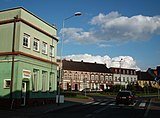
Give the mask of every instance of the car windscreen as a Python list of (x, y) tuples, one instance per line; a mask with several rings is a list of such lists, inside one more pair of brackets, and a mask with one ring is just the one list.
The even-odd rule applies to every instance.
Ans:
[(121, 96), (119, 97), (126, 96), (130, 96), (130, 93), (128, 92), (119, 92), (117, 96)]

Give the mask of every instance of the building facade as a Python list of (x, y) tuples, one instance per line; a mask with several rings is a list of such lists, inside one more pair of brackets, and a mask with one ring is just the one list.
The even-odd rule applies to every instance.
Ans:
[(63, 60), (62, 62), (63, 67), (62, 78), (62, 86), (63, 90), (74, 90), (81, 91), (86, 88), (89, 88), (93, 90), (98, 90), (102, 89), (103, 90), (107, 88), (107, 87), (112, 85), (112, 74), (108, 68), (107, 68), (105, 64), (89, 63), (81, 61), (82, 62), (78, 62), (70, 60)]
[(45, 103), (49, 102), (53, 102), (56, 96), (57, 82), (57, 66), (56, 59), (57, 43), (58, 41), (56, 37), (56, 28), (50, 25), (22, 7), (5, 10), (0, 11), (0, 68), (0, 104), (6, 106), (11, 105), (11, 107), (18, 106), (22, 106)]
[(137, 71), (138, 79), (138, 85), (142, 87), (143, 88), (153, 87), (154, 88), (160, 89), (160, 84), (159, 73), (158, 72), (160, 68), (158, 65), (157, 68), (158, 69), (150, 69), (150, 68), (145, 72), (141, 71)]
[(126, 89), (127, 87), (127, 85), (132, 84), (136, 84), (137, 82), (137, 77), (136, 70), (134, 69), (118, 68), (112, 67), (110, 69), (113, 75), (113, 79), (114, 85), (120, 85), (125, 86)]

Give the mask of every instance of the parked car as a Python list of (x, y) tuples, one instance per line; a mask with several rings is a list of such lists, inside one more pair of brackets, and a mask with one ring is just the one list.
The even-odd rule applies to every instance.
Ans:
[(124, 90), (125, 91), (121, 91), (117, 94), (116, 99), (116, 104), (134, 104), (135, 97), (133, 92), (132, 91)]

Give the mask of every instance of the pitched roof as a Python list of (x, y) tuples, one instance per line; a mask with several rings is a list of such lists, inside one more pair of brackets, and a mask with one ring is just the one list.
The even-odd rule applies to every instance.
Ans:
[(111, 73), (109, 69), (107, 68), (105, 64), (90, 63), (81, 61), (82, 62), (71, 61), (73, 60), (67, 61), (69, 60), (64, 60), (62, 61), (63, 65), (63, 68), (62, 66), (63, 70), (68, 70), (79, 71), (92, 72), (107, 73)]
[(145, 72), (137, 71), (138, 79), (139, 80), (153, 81), (156, 81), (153, 79), (156, 79), (152, 76), (150, 76), (152, 75), (147, 72)]

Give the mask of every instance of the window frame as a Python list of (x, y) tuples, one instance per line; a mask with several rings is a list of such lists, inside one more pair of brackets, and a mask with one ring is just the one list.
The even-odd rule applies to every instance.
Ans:
[(22, 44), (24, 48), (28, 48), (29, 50), (30, 46), (31, 38), (29, 34), (24, 33), (23, 35), (23, 39), (22, 43), (24, 44)]
[[(11, 80), (12, 79), (4, 79), (4, 86), (3, 84), (4, 89), (9, 89), (11, 85)], [(7, 81), (9, 81), (10, 83), (7, 87)]]
[[(42, 41), (42, 54), (43, 54), (47, 55), (48, 53), (48, 49), (47, 51), (48, 47), (48, 44), (46, 42)], [(44, 45), (45, 43), (45, 47)]]
[[(39, 70), (37, 69), (33, 69), (33, 73), (32, 84), (32, 92), (38, 92), (38, 88), (39, 74)], [(37, 74), (37, 77), (36, 75), (37, 78), (35, 78), (35, 74)]]
[(49, 89), (49, 92), (53, 92), (55, 88), (55, 73), (51, 72), (50, 73), (49, 77), (50, 75), (49, 80), (49, 87), (48, 85)]
[(55, 49), (53, 45), (50, 45), (50, 57), (55, 57)]
[(46, 71), (42, 71), (42, 92), (46, 92), (48, 87), (47, 86), (48, 78), (47, 74), (49, 73)]
[[(39, 47), (40, 42), (39, 39), (35, 38), (34, 37), (33, 44), (33, 50), (39, 52), (40, 50), (40, 45)], [(37, 50), (35, 47), (35, 43), (37, 43)]]

